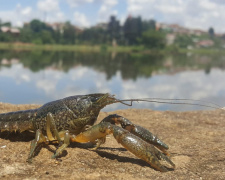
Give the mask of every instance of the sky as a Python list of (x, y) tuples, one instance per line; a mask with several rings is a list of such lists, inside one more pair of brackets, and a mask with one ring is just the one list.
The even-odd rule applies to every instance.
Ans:
[(212, 26), (217, 33), (225, 33), (225, 28), (224, 24), (225, 20), (225, 0), (147, 0), (31, 0), (0, 0), (0, 18), (2, 22), (8, 21), (12, 22), (13, 26), (22, 26), (24, 22), (28, 22), (33, 19), (39, 19), (46, 22), (60, 22), (69, 21), (73, 24), (82, 27), (89, 27), (101, 22), (108, 22), (111, 15), (115, 15), (120, 21), (122, 25), (126, 18), (130, 15), (134, 17), (140, 16), (145, 20), (153, 19), (158, 22), (172, 24), (178, 24), (182, 26), (194, 29), (208, 30)]

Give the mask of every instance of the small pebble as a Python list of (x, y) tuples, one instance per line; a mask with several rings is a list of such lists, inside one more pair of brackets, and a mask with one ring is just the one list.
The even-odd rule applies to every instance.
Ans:
[(0, 147), (1, 148), (6, 148), (6, 145), (4, 145)]

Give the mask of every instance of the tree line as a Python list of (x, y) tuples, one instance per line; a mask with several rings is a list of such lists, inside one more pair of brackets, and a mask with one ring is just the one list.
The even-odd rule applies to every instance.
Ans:
[[(164, 46), (165, 42), (165, 37), (163, 33), (156, 31), (156, 22), (153, 20), (142, 20), (141, 17), (128, 17), (125, 22), (123, 26), (121, 26), (119, 21), (117, 20), (115, 16), (111, 16), (111, 17), (108, 23), (96, 25), (89, 28), (81, 29), (76, 27), (69, 22), (61, 23), (61, 26), (55, 28), (50, 24), (48, 24), (37, 19), (35, 19), (25, 24), (20, 30), (20, 34), (16, 35), (12, 33), (7, 33), (0, 31), (0, 42), (13, 42), (17, 41), (26, 43), (45, 44), (89, 44), (93, 45), (97, 44), (122, 45), (138, 45), (144, 43), (150, 44), (147, 39), (149, 39), (154, 47), (160, 47)], [(0, 21), (0, 27), (11, 27), (11, 23), (9, 22), (4, 23)]]
[[(37, 19), (32, 20), (28, 23), (25, 23), (23, 27), (18, 30), (21, 31), (17, 34), (12, 33), (8, 33), (1, 31), (1, 27), (11, 27), (11, 22), (5, 22), (3, 23), (0, 19), (0, 42), (18, 42), (40, 44), (70, 44), (105, 45), (130, 45), (128, 46), (137, 45), (143, 45), (148, 48), (152, 49), (163, 49), (166, 45), (168, 40), (165, 36), (169, 33), (174, 33), (164, 29), (157, 29), (155, 20), (144, 20), (140, 17), (131, 17), (130, 15), (122, 26), (115, 16), (111, 16), (108, 23), (101, 23), (96, 25), (89, 28), (82, 29), (72, 25), (69, 21), (62, 23), (49, 24), (44, 22)], [(211, 39), (213, 42), (213, 44), (221, 47), (225, 39), (223, 35), (221, 38), (216, 38), (214, 35), (214, 29), (210, 27), (208, 33), (200, 36), (193, 35), (187, 34), (176, 34), (172, 46), (180, 48), (186, 48), (189, 46), (195, 46), (196, 41), (200, 41), (206, 39)]]

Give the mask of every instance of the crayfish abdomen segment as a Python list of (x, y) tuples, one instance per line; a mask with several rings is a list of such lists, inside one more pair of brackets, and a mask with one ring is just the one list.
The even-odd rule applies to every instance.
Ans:
[(35, 119), (36, 113), (36, 109), (32, 109), (34, 110), (15, 111), (15, 112), (4, 113), (0, 114), (0, 131), (18, 131), (22, 132), (26, 130), (34, 130), (33, 125), (33, 119)]

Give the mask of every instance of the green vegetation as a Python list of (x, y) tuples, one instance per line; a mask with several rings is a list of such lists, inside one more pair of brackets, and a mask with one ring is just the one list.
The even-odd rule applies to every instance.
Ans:
[(40, 44), (20, 43), (0, 43), (0, 49), (6, 49), (23, 50), (39, 50), (56, 51), (94, 51), (100, 51), (100, 46), (96, 45), (92, 46), (88, 45), (70, 45), (52, 44), (48, 44), (44, 45)]
[(195, 32), (178, 26), (174, 27), (168, 25), (157, 28), (155, 20), (144, 20), (140, 17), (128, 17), (122, 27), (120, 23), (113, 15), (108, 23), (102, 23), (86, 29), (81, 29), (73, 25), (69, 22), (62, 23), (48, 24), (39, 20), (35, 19), (30, 22), (25, 24), (22, 28), (16, 29), (11, 27), (11, 22), (2, 23), (0, 20), (0, 49), (25, 49), (54, 50), (58, 51), (61, 50), (72, 51), (76, 50), (83, 51), (107, 51), (130, 52), (135, 52), (139, 51), (150, 52), (154, 51), (171, 52), (188, 51), (190, 50), (199, 51), (195, 49), (206, 49), (206, 51), (213, 49), (223, 49), (225, 40), (225, 36), (218, 37), (215, 33), (213, 28), (211, 26), (208, 32), (197, 31)]
[(182, 48), (186, 48), (188, 46), (193, 46), (194, 44), (194, 43), (191, 36), (185, 35), (178, 35), (175, 40), (175, 45), (176, 43), (177, 47)]
[(141, 44), (142, 44), (146, 47), (150, 49), (164, 49), (165, 45), (166, 47), (165, 34), (159, 31), (152, 30), (148, 30), (148, 31), (143, 32), (142, 37), (140, 39)]
[(166, 48), (162, 49), (155, 49), (157, 50), (151, 49), (146, 49), (143, 45), (135, 46), (119, 46), (115, 47), (107, 45), (62, 45), (58, 44), (44, 45), (31, 44), (11, 43), (0, 43), (0, 49), (3, 50), (21, 50), (19, 51), (29, 50), (34, 51), (32, 50), (59, 51), (69, 51), (90, 52), (117, 52), (130, 53), (134, 53), (134, 54), (139, 52), (142, 53), (153, 54), (157, 52), (157, 53), (161, 54), (176, 53), (176, 54), (189, 52), (197, 54), (225, 54), (225, 51), (222, 49), (212, 48), (208, 49), (204, 48), (200, 49), (193, 49), (179, 48), (176, 46), (167, 46)]

